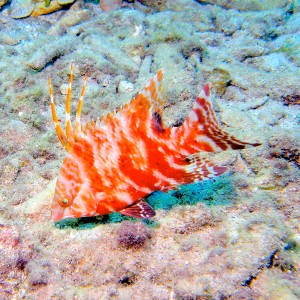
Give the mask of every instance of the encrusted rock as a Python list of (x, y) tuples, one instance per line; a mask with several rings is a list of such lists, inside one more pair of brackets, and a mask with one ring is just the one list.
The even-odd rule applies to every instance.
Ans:
[(165, 4), (166, 0), (140, 0), (138, 1), (145, 5), (151, 7), (158, 8), (158, 9), (162, 7)]
[(264, 10), (268, 10), (278, 8), (282, 8), (290, 4), (291, 1), (285, 0), (267, 0), (263, 1), (257, 0), (246, 0), (248, 1), (240, 0), (235, 0), (231, 1), (223, 0), (198, 0), (198, 2), (203, 3), (217, 4), (218, 5), (228, 9), (237, 9), (243, 11), (256, 10), (254, 11)]
[(46, 4), (45, 0), (40, 0), (36, 1), (32, 0), (12, 0), (10, 7), (10, 16), (15, 19), (28, 17), (29, 16), (37, 16), (50, 13), (58, 10), (62, 8), (63, 8), (63, 6), (74, 2), (74, 0), (51, 0), (49, 5), (46, 5)]
[(1, 7), (7, 3), (9, 1), (7, 0), (0, 0), (0, 7)]
[(229, 84), (231, 80), (231, 77), (228, 71), (217, 67), (213, 69), (208, 80), (209, 81), (211, 82), (214, 88), (219, 95), (223, 95), (225, 93), (226, 89), (226, 88)]
[(119, 245), (125, 248), (132, 248), (137, 249), (142, 247), (148, 238), (151, 238), (150, 230), (141, 222), (133, 223), (129, 221), (124, 221), (120, 226), (118, 230), (118, 241)]
[(74, 2), (74, 0), (65, 0), (67, 1), (58, 0), (50, 1), (50, 2), (49, 6), (45, 5), (45, 1), (43, 0), (38, 2), (37, 2), (34, 10), (31, 15), (33, 16), (37, 16), (50, 13), (58, 10), (62, 8), (64, 5), (69, 4)]
[(28, 16), (32, 13), (34, 9), (36, 4), (31, 0), (12, 0), (10, 7), (10, 17), (17, 19), (19, 18), (23, 18)]

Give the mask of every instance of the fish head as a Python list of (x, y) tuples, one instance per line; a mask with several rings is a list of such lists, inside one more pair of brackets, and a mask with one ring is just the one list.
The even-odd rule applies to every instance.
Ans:
[(59, 221), (68, 218), (76, 218), (92, 216), (96, 215), (97, 202), (92, 188), (88, 179), (80, 170), (80, 162), (75, 156), (69, 155), (64, 161), (57, 180), (54, 196), (52, 202), (52, 219), (55, 221)]

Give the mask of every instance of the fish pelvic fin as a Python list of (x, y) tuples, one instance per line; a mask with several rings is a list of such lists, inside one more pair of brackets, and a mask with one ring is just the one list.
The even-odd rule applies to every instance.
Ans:
[(262, 145), (259, 143), (250, 143), (242, 141), (229, 134), (220, 128), (210, 100), (210, 83), (204, 85), (192, 108), (192, 109), (182, 126), (174, 129), (178, 131), (177, 134), (179, 139), (184, 139), (180, 143), (187, 145), (188, 151), (191, 154), (201, 151), (214, 152), (228, 150), (245, 149), (243, 148)]
[(124, 215), (136, 218), (146, 219), (155, 216), (155, 212), (150, 205), (146, 202), (142, 200), (122, 210), (118, 211), (120, 213)]

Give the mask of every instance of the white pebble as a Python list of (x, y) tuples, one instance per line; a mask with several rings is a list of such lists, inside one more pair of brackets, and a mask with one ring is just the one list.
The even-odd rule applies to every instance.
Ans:
[(67, 83), (63, 83), (60, 87), (60, 91), (62, 95), (66, 95), (68, 90), (68, 84)]
[(119, 93), (131, 93), (134, 89), (134, 87), (133, 83), (126, 81), (120, 81), (118, 88)]

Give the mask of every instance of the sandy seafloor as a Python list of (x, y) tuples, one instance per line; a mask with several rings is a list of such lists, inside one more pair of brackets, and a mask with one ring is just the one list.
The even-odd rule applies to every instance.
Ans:
[[(288, 7), (259, 11), (242, 11), (188, 1), (173, 1), (173, 9), (156, 12), (140, 5), (103, 13), (97, 4), (77, 1), (70, 8), (45, 16), (15, 20), (9, 17), (9, 6), (0, 10), (0, 170), (1, 174), (0, 211), (0, 299), (278, 299), (291, 300), (300, 298), (300, 229), (299, 225), (300, 207), (299, 194), (300, 156), (300, 99), (300, 9)], [(87, 122), (128, 102), (161, 67), (165, 69), (164, 85), (167, 98), (164, 120), (170, 126), (183, 121), (203, 83), (210, 81), (213, 86), (212, 101), (222, 128), (244, 141), (261, 142), (262, 146), (245, 150), (220, 153), (213, 158), (229, 168), (229, 172), (211, 181), (183, 187), (168, 194), (156, 193), (148, 199), (157, 212), (152, 221), (133, 224), (116, 214), (109, 217), (67, 221), (56, 224), (50, 219), (50, 208), (55, 182), (63, 159), (66, 155), (56, 136), (51, 116), (47, 79), (48, 75), (52, 78), (59, 117), (63, 120), (66, 87), (71, 62), (75, 70), (73, 98), (73, 115), (85, 72), (89, 76), (83, 110), (83, 120)]]

